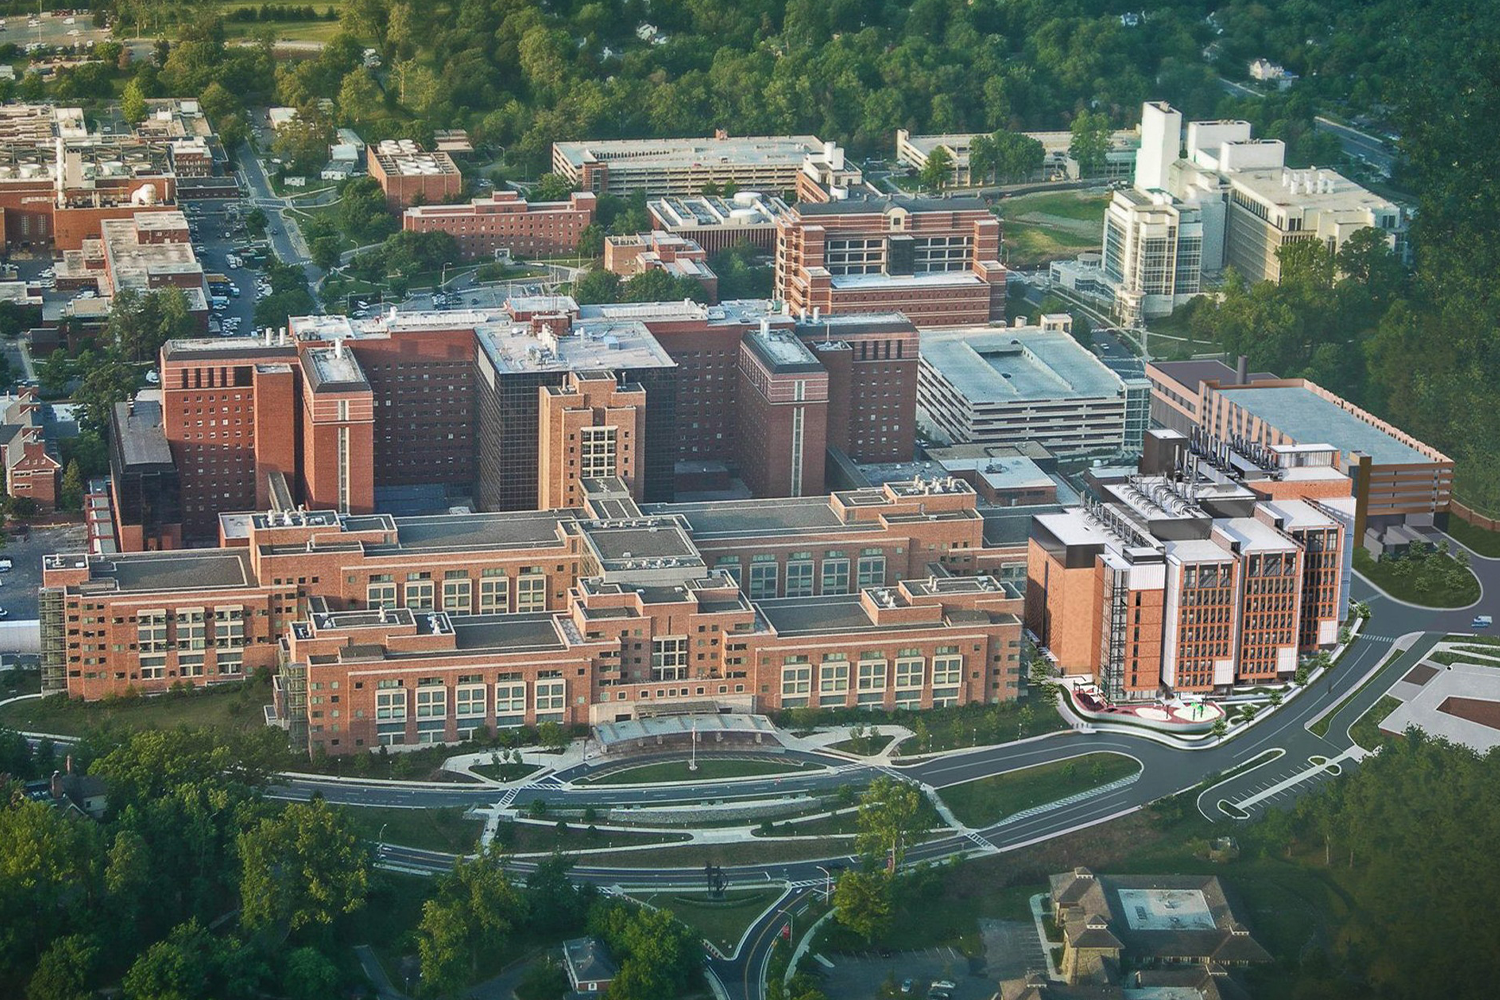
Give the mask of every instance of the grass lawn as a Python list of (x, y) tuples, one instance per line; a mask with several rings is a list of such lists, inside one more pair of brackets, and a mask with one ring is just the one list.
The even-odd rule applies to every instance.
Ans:
[(1467, 606), (1478, 600), (1481, 592), (1479, 582), (1470, 570), (1459, 568), (1456, 563), (1446, 566), (1437, 561), (1446, 557), (1429, 555), (1422, 561), (1441, 568), (1442, 572), (1429, 572), (1425, 564), (1417, 580), (1408, 573), (1401, 572), (1399, 567), (1413, 557), (1409, 556), (1397, 561), (1374, 561), (1362, 547), (1354, 551), (1354, 568), (1382, 590), (1400, 600), (1428, 607), (1441, 608), (1459, 608)]
[(498, 765), (492, 764), (485, 764), (475, 765), (471, 768), (473, 772), (498, 781), (516, 781), (540, 770), (540, 766), (524, 763), (503, 763)]
[(1488, 530), (1471, 524), (1454, 516), (1450, 516), (1447, 533), (1469, 548), (1482, 555), (1494, 558), (1500, 558), (1500, 532)]
[(711, 758), (700, 760), (696, 771), (689, 771), (687, 759), (660, 762), (612, 771), (582, 781), (595, 785), (641, 784), (649, 783), (680, 782), (785, 774), (805, 770), (804, 765), (791, 761)]
[(662, 866), (701, 870), (705, 864), (731, 866), (819, 859), (827, 857), (847, 857), (853, 850), (853, 838), (842, 841), (819, 840), (810, 842), (767, 842), (697, 845), (669, 848), (590, 854), (579, 858), (579, 864), (585, 867), (594, 865), (627, 868), (653, 868)]
[(320, 17), (314, 20), (291, 20), (287, 21), (229, 20), (229, 14), (236, 9), (245, 8), (259, 9), (263, 4), (257, 0), (224, 0), (218, 5), (220, 14), (223, 18), (226, 39), (255, 38), (268, 30), (278, 40), (320, 41), (325, 43), (340, 30), (339, 20), (325, 20), (320, 18), (330, 6), (338, 10), (342, 5), (342, 0), (325, 0), (311, 5)]
[[(1380, 678), (1382, 669), (1402, 653), (1393, 649), (1384, 659), (1379, 668), (1371, 674), (1369, 678), (1357, 688), (1346, 696), (1333, 711), (1329, 712), (1309, 728), (1311, 732), (1321, 737), (1327, 736), (1332, 721), (1352, 699), (1356, 697), (1364, 688), (1375, 682)], [(1388, 679), (1385, 683), (1389, 686), (1392, 681)]]
[(1350, 728), (1350, 734), (1355, 744), (1367, 750), (1374, 750), (1386, 737), (1378, 725), (1402, 704), (1401, 700), (1386, 694)]
[(1059, 259), (1069, 259), (1084, 251), (1098, 249), (1102, 238), (1086, 237), (1073, 232), (1030, 223), (1007, 221), (1003, 240), (1007, 249), (1006, 260), (1010, 267), (1025, 267), (1038, 266)]
[(385, 843), (421, 849), (460, 854), (475, 850), (478, 838), (483, 829), (483, 820), (466, 818), (464, 807), (413, 809), (379, 807), (342, 806), (343, 811), (350, 817), (362, 837), (372, 842), (380, 842), (384, 826), (383, 839)]
[(1111, 753), (1093, 753), (1073, 760), (1044, 765), (942, 788), (938, 794), (961, 821), (970, 827), (985, 827), (1025, 809), (1048, 804), (1134, 774), (1140, 767), (1134, 759)]
[(265, 728), (262, 706), (272, 700), (270, 685), (247, 681), (181, 695), (123, 698), (85, 703), (57, 696), (14, 703), (0, 707), (0, 727), (18, 730), (80, 736), (101, 728), (117, 727), (133, 731), (170, 728), (180, 725), (246, 731)]
[(538, 824), (502, 822), (497, 830), (497, 839), (513, 853), (541, 853), (556, 850), (567, 852), (649, 844), (666, 844), (679, 843), (689, 839), (687, 834), (668, 834), (640, 832), (601, 831), (589, 833), (588, 824), (568, 819), (565, 832), (559, 832), (555, 824), (543, 826)]
[(830, 745), (830, 749), (866, 756), (872, 756), (881, 752), (895, 736), (882, 734), (877, 736), (869, 736), (847, 739)]
[(779, 890), (764, 889), (738, 892), (730, 891), (722, 901), (708, 900), (703, 893), (662, 893), (641, 897), (642, 901), (656, 907), (669, 910), (682, 922), (693, 929), (702, 937), (726, 952), (731, 951), (746, 929), (779, 895)]
[(1102, 237), (1102, 225), (1110, 199), (1108, 195), (1102, 195), (1073, 191), (1031, 194), (1002, 199), (997, 205), (1006, 220), (1033, 213), (1054, 216), (1083, 222), (1098, 223)]

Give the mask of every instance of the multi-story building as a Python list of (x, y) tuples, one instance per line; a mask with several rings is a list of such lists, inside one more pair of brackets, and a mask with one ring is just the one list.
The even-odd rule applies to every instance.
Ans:
[(769, 254), (774, 251), (777, 237), (777, 218), (787, 211), (787, 204), (777, 195), (756, 191), (740, 191), (728, 198), (715, 195), (683, 197), (668, 196), (648, 201), (647, 209), (655, 228), (681, 237), (691, 239), (711, 254), (741, 244), (747, 244)]
[(466, 204), (417, 204), (406, 208), (402, 215), (402, 229), (411, 232), (444, 232), (453, 236), (464, 259), (490, 259), (506, 251), (517, 257), (545, 257), (571, 254), (577, 250), (582, 231), (593, 222), (598, 197), (591, 192), (573, 192), (565, 202), (529, 202), (515, 191), (498, 191), (489, 197), (477, 198)]
[(265, 509), (270, 505), (270, 477), (276, 472), (295, 482), (297, 466), (296, 441), (297, 350), (292, 344), (242, 340), (207, 339), (170, 341), (162, 349), (160, 361), (163, 429), (178, 473), (184, 540), (206, 540), (216, 536), (220, 511)]
[(829, 405), (829, 378), (827, 369), (791, 330), (766, 330), (747, 333), (740, 349), (739, 435), (740, 467), (746, 472), (746, 484), (758, 496), (795, 497), (823, 493)]
[[(904, 128), (896, 131), (896, 160), (918, 174), (926, 167), (929, 158), (939, 147), (946, 151), (953, 165), (953, 183), (961, 188), (986, 182), (982, 177), (977, 183), (970, 173), (970, 151), (974, 140), (979, 134), (940, 134), (914, 135)], [(1073, 136), (1070, 130), (1021, 132), (1043, 146), (1043, 161), (1036, 179), (1079, 179), (1084, 176), (1081, 165), (1072, 155)], [(1139, 129), (1112, 131), (1102, 169), (1088, 176), (1109, 179), (1130, 177), (1134, 171), (1137, 151), (1141, 143)]]
[(1000, 261), (1000, 222), (980, 199), (887, 197), (883, 198), (848, 198), (822, 202), (798, 202), (779, 217), (774, 284), (775, 293), (794, 312), (822, 313), (901, 312), (919, 327), (987, 322), (1004, 314), (1006, 275)]
[(1106, 217), (1103, 250), (1104, 271), (1117, 290), (1116, 312), (1122, 321), (1135, 322), (1145, 316), (1166, 314), (1199, 287), (1193, 269), (1212, 275), (1231, 265), (1246, 281), (1280, 280), (1280, 248), (1301, 241), (1317, 240), (1335, 254), (1353, 233), (1373, 227), (1396, 252), (1404, 252), (1405, 221), (1400, 207), (1328, 169), (1297, 170), (1286, 167), (1284, 142), (1253, 138), (1249, 122), (1235, 120), (1190, 122), (1184, 139), (1181, 113), (1162, 102), (1144, 104), (1132, 192), (1116, 192)]
[(1239, 457), (1226, 447), (1194, 441), (1191, 452), (1182, 436), (1168, 432), (1176, 441), (1168, 474), (1138, 475), (1102, 484), (1101, 502), (1034, 517), (1028, 556), (1027, 623), (1065, 674), (1092, 677), (1111, 699), (1150, 699), (1164, 692), (1219, 692), (1236, 685), (1287, 680), (1297, 669), (1299, 655), (1336, 641), (1348, 595), (1354, 503), (1346, 495), (1337, 498), (1318, 488), (1307, 498), (1276, 462), (1296, 463), (1299, 455)]
[(446, 205), (461, 193), (463, 176), (447, 152), (426, 152), (412, 140), (389, 139), (366, 146), (366, 158), (369, 175), (379, 183), (391, 210), (398, 212), (415, 204)]
[(1210, 379), (1200, 383), (1198, 408), (1201, 429), (1220, 438), (1265, 447), (1330, 442), (1337, 450), (1337, 465), (1352, 481), (1356, 503), (1355, 538), (1363, 542), (1367, 529), (1405, 523), (1429, 526), (1449, 509), (1455, 464), (1450, 457), (1306, 379), (1273, 379), (1226, 386)]
[[(478, 328), (478, 456), (476, 498), (486, 510), (536, 510), (543, 494), (557, 501), (559, 477), (545, 490), (539, 480), (542, 402), (547, 387), (577, 386), (574, 376), (588, 374), (590, 384), (602, 376), (631, 392), (628, 404), (623, 398), (599, 406), (579, 404), (579, 413), (590, 417), (574, 428), (577, 433), (607, 434), (613, 419), (608, 412), (619, 406), (633, 407), (632, 425), (637, 428), (633, 442), (632, 484), (641, 498), (653, 501), (672, 500), (674, 489), (677, 365), (643, 323), (621, 317), (570, 322), (567, 314), (560, 317), (533, 316), (515, 325)], [(570, 467), (583, 471), (581, 444), (552, 435), (548, 447), (559, 449), (547, 461), (560, 477)], [(524, 317), (533, 303), (518, 299), (511, 304), (515, 316)]]
[(675, 277), (692, 279), (703, 286), (710, 304), (718, 301), (718, 277), (707, 263), (707, 252), (693, 240), (661, 231), (654, 231), (648, 234), (627, 234), (606, 236), (604, 247), (604, 269), (612, 273), (629, 277), (651, 270), (661, 270)]
[(1200, 389), (1205, 382), (1212, 381), (1220, 385), (1232, 385), (1276, 379), (1274, 374), (1267, 372), (1249, 372), (1247, 358), (1242, 354), (1235, 369), (1218, 360), (1150, 361), (1145, 364), (1145, 375), (1151, 386), (1151, 418), (1153, 425), (1174, 430), (1184, 435), (1190, 435), (1201, 426)]
[(110, 300), (124, 288), (143, 294), (163, 288), (178, 288), (184, 296), (189, 314), (205, 333), (209, 314), (209, 295), (204, 271), (193, 250), (191, 232), (186, 216), (176, 209), (150, 212), (139, 211), (128, 217), (100, 220), (99, 237), (83, 239), (80, 249), (65, 251), (55, 274), (59, 289), (92, 289), (101, 299)]
[(7, 402), (0, 425), (0, 448), (3, 452), (6, 493), (13, 499), (27, 498), (34, 502), (38, 511), (50, 512), (58, 503), (62, 465), (45, 435), (37, 392), (34, 387), (27, 386), (20, 389), (16, 398)]
[[(281, 473), (292, 501), (340, 511), (429, 510), (474, 503), (486, 510), (565, 505), (570, 481), (553, 476), (545, 502), (540, 493), (543, 386), (560, 390), (572, 374), (592, 383), (600, 373), (646, 391), (633, 448), (632, 485), (644, 501), (665, 501), (674, 495), (676, 478), (712, 466), (774, 493), (793, 483), (793, 447), (773, 447), (754, 430), (750, 450), (742, 448), (742, 425), (770, 414), (738, 403), (757, 369), (745, 340), (751, 333), (793, 337), (816, 370), (795, 381), (815, 381), (826, 395), (800, 440), (800, 493), (821, 492), (825, 445), (860, 463), (909, 459), (914, 448), (918, 353), (917, 330), (900, 315), (855, 315), (799, 319), (752, 301), (713, 306), (684, 302), (581, 306), (566, 297), (513, 298), (504, 309), (392, 313), (364, 320), (339, 316), (293, 317), (287, 335), (258, 340), (172, 342), (162, 352), (164, 434), (179, 469), (183, 537), (191, 544), (212, 539), (218, 510), (264, 508), (273, 473)], [(552, 467), (562, 471), (579, 457), (562, 453)], [(120, 545), (146, 536), (122, 529)]]
[(643, 192), (649, 196), (691, 196), (701, 194), (705, 188), (732, 185), (742, 189), (778, 193), (797, 191), (799, 197), (819, 197), (813, 188), (831, 181), (846, 187), (859, 181), (858, 171), (846, 166), (842, 150), (835, 143), (825, 143), (813, 136), (731, 137), (721, 129), (711, 138), (592, 140), (553, 143), (552, 170), (579, 190), (623, 196)]
[(918, 413), (938, 438), (949, 444), (1010, 445), (1034, 441), (1058, 456), (1138, 452), (1149, 421), (1150, 385), (1143, 379), (1121, 377), (1071, 337), (1071, 316), (1059, 314), (1044, 316), (1042, 327), (929, 329), (921, 334), (921, 361), (918, 386)]
[(132, 689), (145, 693), (235, 679), (263, 665), (277, 670), (278, 714), (301, 746), (342, 754), (378, 744), (453, 741), (480, 727), (611, 721), (662, 705), (715, 705), (740, 711), (856, 705), (914, 708), (1012, 699), (1020, 693), (1020, 594), (977, 570), (983, 527), (970, 489), (960, 483), (911, 483), (803, 500), (638, 507), (622, 480), (585, 483), (582, 510), (403, 518), (283, 509), (221, 516), (221, 547), (215, 550), (46, 557), (42, 597), (47, 688), (91, 699)]
[(112, 524), (107, 528), (115, 551), (136, 551), (180, 549), (183, 543), (182, 492), (176, 463), (165, 432), (160, 390), (115, 405), (112, 415), (109, 445), (110, 453), (109, 500)]

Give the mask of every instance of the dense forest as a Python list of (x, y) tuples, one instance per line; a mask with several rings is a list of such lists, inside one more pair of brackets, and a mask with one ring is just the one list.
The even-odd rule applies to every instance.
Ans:
[(1380, 753), (1363, 761), (1353, 774), (1328, 783), (1290, 812), (1269, 810), (1248, 835), (1276, 857), (1296, 858), (1315, 870), (1326, 870), (1349, 914), (1342, 926), (1331, 928), (1330, 949), (1306, 948), (1294, 1000), (1353, 1000), (1372, 996), (1384, 1000), (1415, 1000), (1436, 995), (1461, 999), (1491, 997), (1500, 975), (1500, 954), (1494, 947), (1500, 931), (1494, 900), (1500, 891), (1500, 875), (1488, 852), (1500, 836), (1500, 752), (1481, 758), (1468, 749), (1431, 739), (1414, 729), (1401, 738), (1388, 738)]

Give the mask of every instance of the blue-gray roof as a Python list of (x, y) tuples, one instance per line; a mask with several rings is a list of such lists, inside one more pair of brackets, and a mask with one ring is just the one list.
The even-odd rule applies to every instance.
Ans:
[(1235, 388), (1224, 397), (1263, 420), (1300, 444), (1326, 443), (1341, 449), (1346, 461), (1352, 452), (1367, 453), (1376, 464), (1407, 464), (1430, 463), (1433, 459), (1376, 426), (1366, 422), (1343, 408), (1308, 389), (1295, 386)]

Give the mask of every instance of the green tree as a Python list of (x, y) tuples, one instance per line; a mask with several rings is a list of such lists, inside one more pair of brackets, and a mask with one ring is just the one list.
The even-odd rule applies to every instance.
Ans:
[(921, 793), (910, 784), (882, 776), (874, 781), (860, 799), (858, 818), (859, 831), (855, 841), (856, 849), (874, 861), (890, 856), (896, 871), (901, 867), (908, 841), (921, 813)]
[(872, 943), (890, 929), (893, 916), (892, 879), (883, 873), (850, 870), (842, 873), (835, 887), (833, 899), (838, 921)]
[(308, 803), (290, 803), (278, 816), (262, 819), (257, 826), (240, 834), (242, 922), (248, 928), (262, 930), (277, 927), (291, 933), (310, 925), (328, 925), (363, 906), (369, 886), (369, 857), (346, 815), (319, 799)]
[(611, 303), (619, 301), (622, 285), (620, 277), (612, 272), (600, 270), (589, 271), (573, 285), (573, 298), (581, 304)]
[(132, 124), (136, 124), (144, 120), (147, 114), (147, 104), (139, 79), (135, 78), (126, 83), (121, 95), (121, 113), (126, 120)]
[(59, 504), (64, 510), (75, 511), (81, 509), (83, 500), (85, 486), (77, 461), (72, 461), (67, 464), (62, 477), (59, 493)]
[(929, 155), (919, 174), (919, 179), (922, 185), (934, 191), (939, 191), (953, 182), (955, 165), (953, 158), (945, 146), (937, 146)]
[(528, 194), (528, 201), (537, 202), (545, 202), (566, 201), (574, 188), (565, 178), (553, 173), (548, 173), (541, 176), (532, 186)]
[(1079, 165), (1080, 174), (1085, 177), (1096, 176), (1103, 172), (1107, 154), (1110, 148), (1111, 129), (1108, 117), (1101, 112), (1082, 111), (1075, 117), (1071, 126), (1071, 138), (1069, 154)]
[(89, 985), (93, 980), (99, 958), (99, 949), (93, 938), (82, 935), (70, 935), (53, 940), (41, 957), (27, 987), (27, 1000), (91, 1000), (96, 993)]
[(287, 955), (282, 972), (282, 986), (289, 1000), (324, 1000), (337, 994), (340, 978), (338, 969), (331, 961), (315, 948), (303, 947), (294, 950)]

